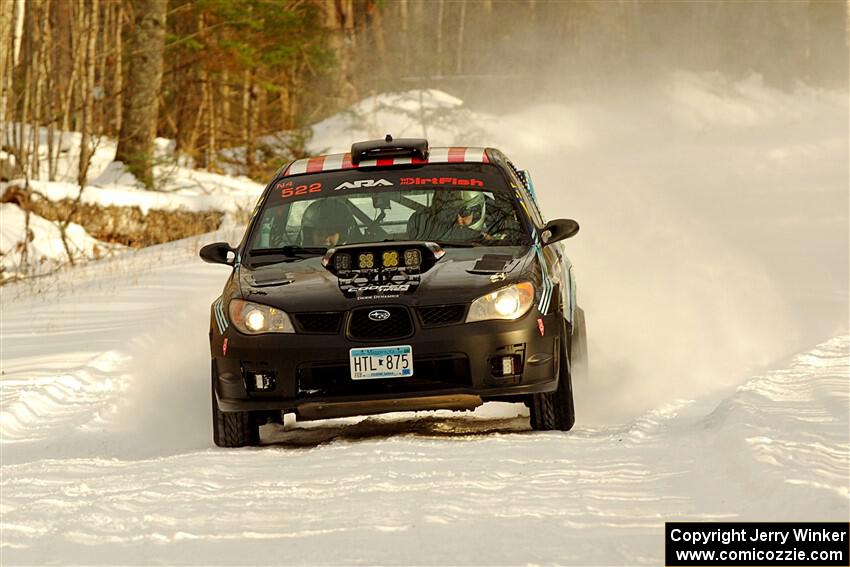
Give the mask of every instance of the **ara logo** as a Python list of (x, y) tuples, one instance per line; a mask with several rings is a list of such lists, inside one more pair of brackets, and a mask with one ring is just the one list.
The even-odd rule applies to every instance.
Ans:
[(347, 189), (370, 188), (375, 187), (392, 186), (392, 183), (384, 179), (366, 179), (362, 180), (359, 180), (342, 183), (333, 190)]
[(374, 310), (368, 313), (368, 317), (370, 320), (377, 321), (384, 321), (390, 318), (390, 313), (385, 310)]

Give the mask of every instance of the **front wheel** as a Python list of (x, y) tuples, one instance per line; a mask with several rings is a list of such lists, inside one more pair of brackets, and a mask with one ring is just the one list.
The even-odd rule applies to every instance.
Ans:
[(236, 447), (253, 446), (259, 444), (259, 424), (255, 415), (251, 412), (223, 412), (218, 407), (215, 389), (215, 365), (213, 361), (211, 383), (211, 391), (213, 438), (216, 446), (223, 447)]
[(531, 395), (530, 414), (530, 423), (532, 428), (536, 430), (554, 430), (569, 431), (575, 423), (575, 416), (569, 356), (566, 345), (569, 339), (563, 326), (558, 343), (558, 357), (555, 371), (558, 378), (558, 385), (556, 391)]

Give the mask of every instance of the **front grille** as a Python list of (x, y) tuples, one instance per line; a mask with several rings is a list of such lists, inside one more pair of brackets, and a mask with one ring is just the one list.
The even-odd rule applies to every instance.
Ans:
[(334, 334), (339, 331), (342, 315), (339, 313), (298, 313), (293, 315), (295, 319), (296, 323), (299, 327), (299, 331), (307, 333), (313, 333)]
[(466, 305), (443, 305), (445, 306), (422, 307), (418, 309), (423, 326), (438, 326), (458, 323), (462, 321), (466, 310)]
[[(413, 331), (413, 324), (407, 309), (399, 306), (387, 307), (376, 306), (352, 310), (349, 326), (349, 336), (354, 339), (382, 339), (401, 338), (411, 335)], [(377, 311), (386, 311), (390, 316), (380, 320), (370, 319), (369, 314)]]
[(433, 391), (469, 387), (471, 383), (469, 364), (467, 357), (462, 355), (441, 355), (422, 358), (414, 357), (414, 373), (412, 377), (376, 379), (368, 380), (351, 380), (350, 375), (350, 367), (346, 364), (311, 364), (300, 367), (298, 371), (298, 395), (304, 397), (317, 397), (382, 394)]

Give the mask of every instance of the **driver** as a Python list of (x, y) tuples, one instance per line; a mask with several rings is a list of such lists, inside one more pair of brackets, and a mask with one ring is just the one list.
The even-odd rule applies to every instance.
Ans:
[(301, 224), (301, 246), (317, 246), (332, 247), (349, 241), (356, 228), (351, 212), (343, 202), (330, 198), (323, 198), (311, 203), (304, 211)]
[(463, 227), (483, 233), (485, 223), (486, 201), (484, 193), (476, 191), (460, 191), (460, 202), (457, 209), (455, 223), (458, 226)]
[(453, 241), (472, 241), (481, 237), (490, 239), (486, 232), (486, 198), (484, 193), (476, 191), (441, 191), (434, 194), (434, 201), (431, 206), (416, 212), (411, 216), (408, 222), (408, 237), (412, 239), (429, 239)]

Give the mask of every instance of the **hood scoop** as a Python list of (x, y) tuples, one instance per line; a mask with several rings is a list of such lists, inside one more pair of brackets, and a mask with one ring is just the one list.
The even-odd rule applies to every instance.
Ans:
[(245, 277), (246, 283), (256, 288), (271, 287), (285, 285), (295, 282), (294, 274), (289, 273), (281, 273), (277, 270), (270, 270), (268, 271), (258, 270)]
[(486, 254), (475, 263), (474, 267), (466, 272), (473, 274), (482, 274), (487, 275), (499, 273), (506, 273), (511, 271), (519, 262), (519, 260), (510, 255)]

